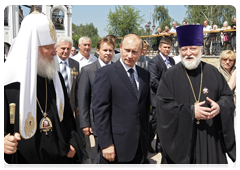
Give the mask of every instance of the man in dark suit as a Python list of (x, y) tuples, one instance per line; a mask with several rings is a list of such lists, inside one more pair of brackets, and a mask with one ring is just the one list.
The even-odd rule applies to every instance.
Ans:
[(120, 46), (121, 56), (120, 60), (108, 66), (99, 69), (96, 73), (93, 89), (93, 101), (92, 103), (95, 125), (99, 140), (99, 143), (101, 151), (100, 164), (119, 163), (134, 163), (132, 164), (146, 163), (147, 151), (148, 123), (149, 120), (150, 92), (149, 84), (150, 78), (149, 72), (135, 64), (142, 53), (142, 40), (137, 34), (128, 34), (123, 39)]
[(78, 126), (77, 128), (78, 134), (79, 134), (81, 139), (80, 143), (81, 145), (81, 149), (83, 153), (83, 157), (84, 161), (83, 163), (90, 163), (90, 159), (88, 154), (85, 148), (86, 148), (86, 144), (83, 132), (82, 131), (79, 127), (79, 119), (78, 98), (78, 90), (80, 78), (79, 71), (79, 63), (73, 59), (69, 58), (71, 50), (73, 43), (71, 38), (67, 36), (63, 36), (59, 37), (56, 45), (56, 49), (58, 58), (59, 70), (63, 76), (69, 99), (70, 105), (75, 117), (76, 122)]
[[(93, 119), (92, 110), (92, 89), (96, 71), (100, 68), (108, 64), (111, 64), (111, 62), (114, 50), (114, 43), (111, 38), (107, 37), (103, 37), (98, 43), (97, 46), (98, 60), (91, 64), (83, 67), (81, 71), (80, 78), (80, 87), (78, 91), (79, 101), (79, 107), (80, 123), (80, 127), (83, 131), (85, 135), (90, 136), (93, 132), (93, 134), (95, 138), (95, 145), (98, 146), (98, 141), (96, 132)], [(96, 157), (94, 163), (98, 162), (99, 158)]]
[[(149, 131), (148, 148), (149, 152), (154, 153), (154, 151), (152, 147), (151, 148), (151, 143), (156, 133), (157, 120), (156, 113), (156, 94), (159, 83), (161, 79), (161, 78), (167, 70), (169, 68), (175, 65), (175, 61), (170, 57), (168, 55), (170, 54), (171, 50), (171, 41), (167, 38), (162, 38), (159, 44), (159, 54), (156, 56), (150, 61), (149, 60), (149, 65), (148, 69), (150, 73), (151, 98), (152, 112), (152, 118), (149, 123)], [(158, 138), (157, 136), (156, 147), (156, 152), (160, 152), (161, 148), (160, 143)]]

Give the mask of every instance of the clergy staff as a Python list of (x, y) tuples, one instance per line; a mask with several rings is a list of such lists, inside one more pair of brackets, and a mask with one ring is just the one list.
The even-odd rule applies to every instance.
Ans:
[(234, 163), (236, 159), (236, 146), (233, 119), (233, 115), (235, 107), (233, 100), (233, 94), (224, 78), (215, 67), (206, 63), (201, 61), (201, 57), (203, 52), (202, 42), (203, 38), (203, 25), (186, 25), (177, 28), (177, 33), (180, 49), (181, 62), (168, 70), (163, 76), (161, 80), (156, 94), (157, 112), (157, 130), (163, 150), (161, 163), (166, 164), (228, 164), (226, 154)]
[[(21, 164), (45, 164), (49, 163), (53, 164), (58, 163), (80, 163), (82, 159), (82, 154), (79, 147), (79, 137), (76, 131), (76, 126), (71, 107), (69, 101), (67, 92), (62, 75), (56, 69), (56, 49), (54, 48), (57, 38), (53, 22), (46, 16), (35, 11), (31, 14), (24, 18), (13, 48), (4, 66), (6, 73), (4, 79), (4, 154), (5, 161), (9, 163), (9, 155), (15, 154), (16, 158), (14, 163)], [(14, 130), (15, 134), (10, 136), (9, 113), (9, 104), (14, 102), (16, 106)], [(21, 51), (21, 55), (19, 57), (19, 51)]]

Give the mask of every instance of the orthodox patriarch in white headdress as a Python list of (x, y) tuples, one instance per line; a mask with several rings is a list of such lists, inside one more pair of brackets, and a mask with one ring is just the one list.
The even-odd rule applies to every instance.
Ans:
[[(4, 150), (6, 163), (8, 160), (8, 156), (12, 154), (17, 158), (15, 163), (75, 163), (81, 160), (81, 152), (79, 151), (78, 136), (75, 131), (76, 127), (72, 111), (69, 102), (68, 97), (62, 76), (57, 70), (55, 65), (56, 53), (54, 46), (57, 39), (53, 22), (46, 16), (37, 12), (33, 12), (23, 20), (20, 31), (15, 39), (14, 45), (4, 65), (5, 74), (4, 81)], [(8, 108), (11, 103), (15, 103), (15, 122), (14, 126), (9, 123), (11, 109)], [(11, 126), (15, 135), (10, 135)]]

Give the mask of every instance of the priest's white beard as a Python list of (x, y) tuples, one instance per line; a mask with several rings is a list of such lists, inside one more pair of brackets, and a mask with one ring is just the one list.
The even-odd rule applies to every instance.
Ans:
[[(53, 79), (53, 78), (55, 75), (56, 70), (55, 65), (55, 63), (53, 59), (51, 63), (50, 63), (48, 59), (47, 61), (39, 51), (38, 56), (37, 70), (37, 74), (43, 77), (47, 77), (49, 79)], [(50, 58), (54, 58), (55, 56), (52, 55)]]
[[(180, 55), (182, 64), (185, 65), (183, 66), (189, 70), (191, 70), (196, 69), (201, 61), (201, 58), (202, 56), (200, 51), (197, 57), (193, 56), (195, 55), (187, 56), (184, 57), (184, 59), (180, 53)], [(195, 58), (193, 59), (195, 60), (189, 61), (185, 59), (189, 57), (191, 58)]]

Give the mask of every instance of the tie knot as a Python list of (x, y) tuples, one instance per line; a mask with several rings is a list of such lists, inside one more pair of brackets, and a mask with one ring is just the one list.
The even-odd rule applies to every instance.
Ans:
[(127, 71), (131, 74), (134, 73), (134, 69), (131, 68)]
[(62, 64), (66, 64), (66, 61), (61, 61)]

